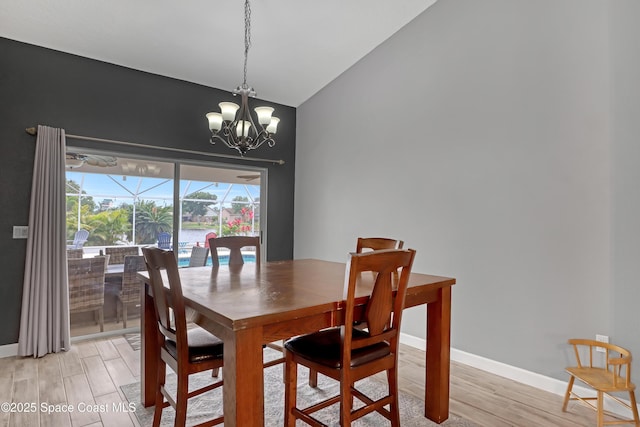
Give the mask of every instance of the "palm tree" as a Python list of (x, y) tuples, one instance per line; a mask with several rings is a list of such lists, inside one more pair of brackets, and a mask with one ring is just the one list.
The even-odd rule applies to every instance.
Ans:
[(148, 243), (155, 243), (158, 233), (163, 232), (171, 232), (173, 224), (173, 206), (157, 207), (154, 202), (141, 202), (136, 209), (136, 237), (137, 243), (145, 244)]
[(87, 218), (87, 227), (90, 232), (88, 243), (95, 245), (112, 245), (123, 238), (130, 230), (131, 225), (129, 224), (126, 210), (119, 209), (100, 212)]

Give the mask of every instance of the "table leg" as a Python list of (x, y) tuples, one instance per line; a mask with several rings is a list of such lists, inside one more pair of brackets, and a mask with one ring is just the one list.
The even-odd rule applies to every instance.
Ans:
[(157, 356), (159, 352), (157, 336), (157, 324), (153, 299), (148, 292), (148, 285), (144, 284), (143, 297), (141, 303), (141, 355), (140, 359), (141, 365), (140, 377), (141, 387), (141, 401), (144, 407), (155, 405), (155, 386), (157, 379)]
[(263, 365), (262, 332), (260, 328), (253, 328), (235, 331), (224, 338), (223, 390), (224, 410), (224, 425), (228, 427), (264, 426), (264, 388)]
[(451, 286), (439, 289), (437, 301), (427, 304), (427, 337), (426, 360), (425, 407), (425, 416), (436, 423), (443, 423), (449, 416), (449, 386), (450, 364), (450, 335), (451, 313)]

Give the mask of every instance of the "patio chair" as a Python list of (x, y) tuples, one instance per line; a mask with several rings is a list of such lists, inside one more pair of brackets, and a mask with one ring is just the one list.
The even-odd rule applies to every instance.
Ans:
[(83, 258), (83, 248), (78, 248), (80, 249), (67, 249), (67, 259), (79, 259)]
[(171, 234), (167, 232), (159, 232), (157, 236), (158, 241), (157, 242), (157, 246), (159, 249), (163, 249), (170, 250), (171, 248)]
[(209, 248), (198, 246), (194, 246), (191, 251), (191, 255), (189, 261), (189, 267), (200, 267), (206, 265), (207, 258), (209, 254)]
[(217, 237), (217, 233), (213, 232), (210, 232), (205, 235), (205, 246), (206, 248), (210, 248), (209, 244), (209, 240)]
[(75, 233), (74, 238), (72, 241), (68, 241), (69, 244), (67, 244), (67, 249), (78, 249), (82, 248), (84, 244), (87, 240), (89, 235), (88, 231), (84, 229), (80, 229)]
[(147, 269), (142, 255), (128, 255), (124, 257), (124, 270), (122, 280), (122, 287), (117, 296), (118, 300), (117, 313), (117, 321), (120, 322), (120, 315), (122, 315), (123, 323), (123, 328), (127, 328), (127, 317), (128, 319), (127, 307), (130, 303), (140, 307), (141, 299), (142, 283), (137, 274), (138, 272)]
[(92, 258), (74, 259), (68, 259), (69, 308), (70, 313), (74, 313), (90, 311), (94, 311), (100, 326), (100, 332), (104, 332), (104, 302), (105, 272), (108, 257), (102, 256)]
[(120, 264), (124, 264), (126, 256), (139, 255), (139, 250), (137, 246), (118, 246), (114, 247), (105, 247), (105, 255), (111, 255), (108, 263), (109, 265)]

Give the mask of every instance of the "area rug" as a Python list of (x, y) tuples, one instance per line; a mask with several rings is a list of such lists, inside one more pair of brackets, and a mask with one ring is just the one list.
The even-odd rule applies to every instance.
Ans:
[[(282, 364), (264, 370), (265, 427), (283, 426), (284, 388), (282, 380)], [(319, 374), (317, 389), (308, 386), (308, 369), (300, 367), (298, 377), (298, 406), (306, 406), (338, 393), (338, 383)], [(196, 424), (222, 414), (222, 393), (220, 388), (190, 400), (188, 405), (188, 425)], [(399, 399), (402, 427), (434, 427), (439, 425), (423, 417), (423, 401), (407, 394), (401, 394)], [(153, 418), (153, 407), (145, 408), (140, 404), (140, 383), (134, 383), (120, 387), (128, 401), (136, 405), (135, 413), (142, 427), (151, 426)], [(381, 397), (386, 391), (387, 383), (369, 378), (356, 383), (356, 387), (372, 398)], [(390, 425), (389, 421), (377, 413), (371, 413), (351, 425), (361, 427), (384, 426)], [(339, 426), (339, 404), (315, 413), (328, 426)], [(197, 388), (212, 381), (211, 372), (205, 372), (191, 376), (190, 387)], [(475, 424), (450, 414), (450, 418), (439, 426), (447, 427), (476, 427)], [(170, 407), (163, 411), (161, 426), (173, 426), (174, 412)], [(167, 380), (167, 388), (175, 392), (175, 374), (169, 374)], [(265, 353), (266, 358), (270, 357), (268, 348)], [(297, 425), (306, 425), (299, 421)]]
[(128, 333), (130, 334), (125, 334), (124, 336), (126, 340), (134, 351), (139, 351), (141, 347), (141, 335), (138, 333)]

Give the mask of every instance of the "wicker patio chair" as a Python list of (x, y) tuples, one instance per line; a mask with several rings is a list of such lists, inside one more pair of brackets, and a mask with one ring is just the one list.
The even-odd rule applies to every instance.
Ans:
[(137, 246), (118, 246), (114, 247), (105, 247), (105, 254), (110, 256), (109, 265), (120, 264), (124, 264), (125, 257), (129, 255), (139, 255), (139, 250)]
[(80, 249), (67, 249), (67, 259), (79, 259), (83, 258), (83, 248), (78, 248)]
[(104, 291), (106, 263), (108, 257), (100, 256), (99, 257), (68, 260), (69, 306), (70, 313), (93, 311), (95, 312), (102, 333), (104, 330)]
[(142, 255), (127, 255), (124, 259), (124, 270), (122, 280), (122, 287), (117, 295), (118, 299), (117, 314), (118, 323), (120, 320), (120, 315), (122, 315), (123, 323), (123, 328), (127, 328), (127, 319), (128, 317), (127, 306), (131, 304), (135, 304), (139, 306), (141, 302), (142, 283), (137, 275), (138, 271), (146, 270), (146, 264)]

